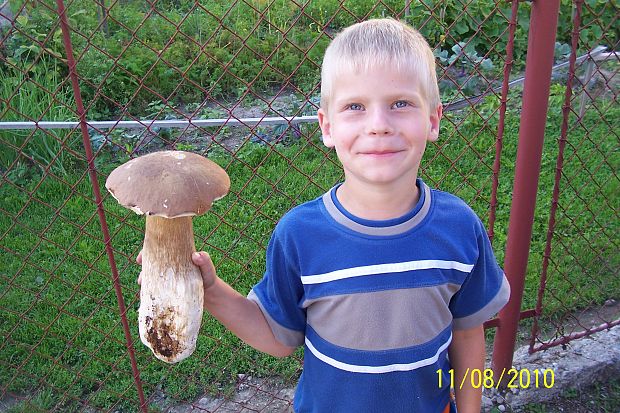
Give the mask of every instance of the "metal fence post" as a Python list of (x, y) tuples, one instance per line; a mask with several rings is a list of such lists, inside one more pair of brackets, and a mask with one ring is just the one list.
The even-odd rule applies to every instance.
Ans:
[(513, 202), (511, 208), (504, 266), (506, 274), (511, 286), (511, 296), (509, 302), (499, 314), (499, 322), (494, 342), (492, 365), (495, 374), (500, 378), (502, 370), (511, 368), (519, 320), (533, 224), (546, 122), (560, 0), (537, 0), (532, 3), (521, 117), (513, 191)]
[(95, 199), (97, 203), (97, 209), (104, 242), (112, 274), (113, 282), (119, 308), (121, 320), (126, 341), (126, 346), (130, 360), (134, 381), (138, 395), (141, 411), (147, 412), (147, 404), (144, 394), (140, 377), (140, 372), (137, 364), (129, 326), (126, 315), (127, 311), (123, 297), (114, 255), (111, 244), (111, 239), (103, 207), (103, 199), (101, 195), (94, 163), (95, 158), (91, 146), (86, 120), (86, 112), (82, 99), (76, 67), (77, 63), (74, 58), (69, 26), (64, 0), (56, 0), (63, 40), (66, 52), (70, 78), (76, 102), (77, 113), (80, 119), (79, 123), (82, 135), (84, 148), (88, 164), (88, 170)]

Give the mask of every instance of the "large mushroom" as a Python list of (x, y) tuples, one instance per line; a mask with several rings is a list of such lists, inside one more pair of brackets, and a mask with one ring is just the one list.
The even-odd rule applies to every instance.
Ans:
[(203, 310), (203, 286), (200, 271), (192, 262), (191, 256), (195, 249), (191, 217), (205, 213), (210, 209), (214, 201), (226, 195), (230, 186), (230, 180), (225, 171), (215, 163), (200, 155), (181, 151), (161, 151), (135, 158), (116, 168), (109, 176), (106, 182), (106, 188), (121, 205), (146, 216), (145, 236), (142, 254), (142, 266), (139, 317), (139, 330), (141, 341), (150, 348), (157, 358), (169, 363), (179, 362), (193, 353), (201, 323)]

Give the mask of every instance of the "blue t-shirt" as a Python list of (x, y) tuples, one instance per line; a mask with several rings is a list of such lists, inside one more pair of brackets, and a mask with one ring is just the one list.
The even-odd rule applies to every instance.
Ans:
[[(303, 371), (295, 394), (294, 406), (295, 412), (441, 412), (449, 402), (448, 351), (453, 329), (466, 329), (480, 325), (505, 305), (509, 296), (509, 285), (495, 258), (483, 224), (464, 202), (451, 194), (431, 189), (419, 179), (420, 199), (414, 209), (399, 219), (380, 221), (363, 220), (348, 213), (336, 199), (336, 187), (321, 197), (292, 209), (278, 223), (268, 246), (265, 276), (247, 296), (258, 303), (277, 339), (288, 346), (305, 346)], [(444, 375), (439, 386), (438, 369)]]

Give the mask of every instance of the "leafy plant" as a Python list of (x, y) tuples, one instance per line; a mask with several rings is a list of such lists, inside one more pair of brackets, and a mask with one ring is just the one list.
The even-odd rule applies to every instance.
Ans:
[[(76, 120), (72, 109), (75, 105), (72, 93), (61, 80), (61, 76), (55, 63), (45, 60), (42, 64), (36, 65), (4, 66), (0, 72), (0, 118), (4, 121), (29, 121), (50, 120), (63, 121)], [(0, 140), (3, 144), (0, 148), (0, 169), (13, 169), (12, 173), (19, 173), (12, 178), (19, 178), (21, 167), (12, 168), (11, 165), (17, 166), (25, 164), (38, 166), (42, 169), (49, 169), (56, 173), (64, 175), (77, 159), (70, 153), (79, 147), (80, 135), (65, 129), (46, 130), (38, 129), (27, 130), (0, 130)]]
[[(335, 2), (331, 0), (315, 0), (301, 6), (284, 0), (240, 2), (231, 4), (209, 1), (200, 4), (187, 0), (159, 2), (149, 6), (144, 3), (119, 1), (107, 4), (106, 30), (102, 29), (101, 10), (86, 0), (75, 0), (68, 5), (67, 14), (75, 34), (72, 38), (90, 118), (101, 119), (128, 113), (139, 117), (144, 115), (150, 102), (161, 100), (173, 105), (201, 102), (205, 97), (232, 100), (242, 97), (247, 93), (267, 94), (277, 88), (295, 85), (305, 93), (313, 92), (319, 81), (319, 69), (323, 52), (330, 38), (345, 26), (368, 18), (389, 16), (403, 18), (423, 33), (444, 63), (453, 63), (477, 77), (480, 70), (488, 72), (502, 60), (508, 41), (508, 25), (511, 15), (511, 2), (446, 0), (440, 2), (424, 0), (409, 3), (408, 14), (402, 0), (377, 1), (372, 0)], [(34, 7), (36, 2), (26, 2), (21, 15), (16, 18), (16, 30), (11, 30), (2, 46), (7, 60), (36, 62), (41, 55), (52, 56), (61, 62), (64, 51), (54, 5)], [(580, 38), (580, 53), (601, 44), (611, 47), (618, 43), (619, 29), (612, 24), (617, 12), (617, 1), (589, 0), (583, 4)], [(529, 27), (530, 5), (522, 1), (519, 5), (514, 43), (514, 70), (521, 70), (524, 65)], [(571, 44), (573, 0), (562, 0), (557, 41), (561, 44)], [(13, 11), (21, 10), (24, 0), (12, 2)]]
[(440, 49), (435, 51), (435, 55), (445, 66), (450, 66), (457, 62), (458, 67), (462, 68), (463, 72), (469, 68), (468, 72), (475, 71), (489, 71), (495, 69), (491, 59), (479, 56), (477, 52), (470, 43), (460, 42), (451, 47), (452, 52), (451, 56), (447, 51)]
[(567, 59), (571, 53), (572, 49), (570, 45), (563, 43), (555, 42), (554, 55), (555, 60), (558, 61), (563, 61)]

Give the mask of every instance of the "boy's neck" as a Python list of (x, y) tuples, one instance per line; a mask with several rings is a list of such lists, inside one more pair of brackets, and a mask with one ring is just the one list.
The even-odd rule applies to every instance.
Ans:
[(419, 189), (416, 184), (415, 180), (405, 188), (377, 185), (360, 185), (345, 180), (345, 181), (338, 189), (336, 195), (341, 205), (350, 213), (359, 218), (371, 220), (385, 220), (398, 218), (410, 212), (416, 205), (420, 197)]

